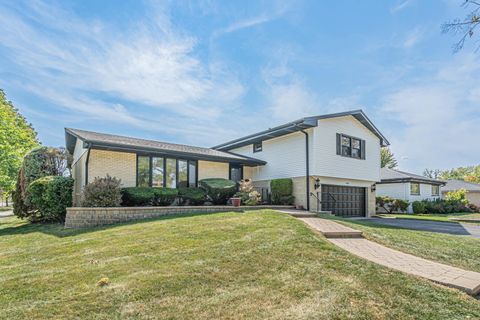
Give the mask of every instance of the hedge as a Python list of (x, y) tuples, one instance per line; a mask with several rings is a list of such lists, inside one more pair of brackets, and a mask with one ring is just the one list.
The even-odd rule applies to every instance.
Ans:
[(201, 188), (183, 187), (178, 189), (178, 197), (179, 199), (181, 204), (186, 205), (202, 205), (206, 201), (207, 197), (206, 191)]
[(237, 185), (235, 181), (225, 179), (217, 178), (210, 178), (208, 179), (204, 179), (199, 181), (199, 187), (205, 190), (208, 198), (212, 201), (213, 204), (218, 205), (225, 205), (230, 198), (234, 195), (237, 190)]
[(275, 204), (288, 205), (293, 204), (294, 200), (294, 196), (292, 195), (293, 191), (293, 183), (292, 179), (286, 178), (282, 179), (275, 179), (271, 180), (270, 184), (272, 203)]
[(142, 187), (130, 187), (122, 189), (122, 206), (166, 206), (171, 205), (174, 201), (178, 194), (178, 190), (169, 188)]
[(66, 208), (72, 206), (72, 196), (74, 180), (72, 178), (59, 176), (47, 176), (34, 181), (27, 187), (28, 194), (27, 203), (35, 209), (30, 212), (27, 217), (29, 220), (37, 222), (43, 222), (64, 221), (66, 213)]

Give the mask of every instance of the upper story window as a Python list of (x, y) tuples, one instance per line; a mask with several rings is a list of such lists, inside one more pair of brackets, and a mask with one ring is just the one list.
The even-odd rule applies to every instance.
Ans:
[(365, 141), (361, 139), (342, 134), (337, 134), (337, 154), (342, 156), (360, 159), (365, 159)]
[(263, 147), (262, 144), (262, 142), (257, 142), (259, 143), (254, 143), (253, 146), (253, 150), (254, 154), (256, 152), (261, 152)]
[(420, 184), (418, 183), (410, 183), (410, 194), (413, 195), (420, 195)]
[(440, 191), (440, 187), (437, 185), (432, 185), (432, 196), (439, 196), (440, 192), (438, 191)]

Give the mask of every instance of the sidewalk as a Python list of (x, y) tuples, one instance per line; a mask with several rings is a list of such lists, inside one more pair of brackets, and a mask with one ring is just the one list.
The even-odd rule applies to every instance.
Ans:
[(474, 295), (480, 293), (480, 273), (461, 269), (424, 259), (389, 248), (361, 237), (361, 232), (355, 229), (349, 228), (331, 220), (319, 218), (307, 217), (309, 218), (299, 218), (312, 228), (322, 233), (329, 241), (343, 249), (357, 256), (375, 263), (413, 275), (422, 277), (441, 284), (462, 290), (469, 294)]

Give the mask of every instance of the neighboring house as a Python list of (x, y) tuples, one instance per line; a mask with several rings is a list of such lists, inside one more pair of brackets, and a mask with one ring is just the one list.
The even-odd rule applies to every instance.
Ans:
[(390, 144), (361, 110), (353, 111), (305, 118), (221, 144), (212, 148), (203, 148), (97, 133), (74, 129), (65, 129), (67, 149), (74, 155), (73, 174), (75, 181), (75, 200), (78, 204), (83, 186), (97, 176), (111, 175), (121, 179), (124, 186), (156, 186), (161, 187), (196, 186), (199, 179), (207, 178), (229, 178), (236, 181), (249, 177), (258, 188), (269, 188), (271, 179), (284, 178), (291, 178), (293, 182), (295, 200), (296, 204), (312, 210), (327, 210), (341, 216), (363, 216), (375, 214), (375, 183), (380, 181), (380, 147)]
[[(381, 180), (376, 187), (377, 196), (388, 196), (392, 198), (400, 199), (408, 201), (411, 203), (415, 201), (426, 200), (433, 200), (441, 198), (441, 190), (445, 182), (443, 181), (422, 176), (397, 170), (386, 168), (382, 168), (380, 172)], [(411, 204), (408, 209), (409, 213), (413, 212)]]
[(465, 189), (467, 192), (466, 197), (470, 203), (477, 205), (475, 206), (480, 206), (480, 184), (473, 183), (455, 179), (447, 180), (446, 185), (442, 189), (442, 197), (444, 197), (447, 193), (451, 191), (455, 191), (461, 189)]

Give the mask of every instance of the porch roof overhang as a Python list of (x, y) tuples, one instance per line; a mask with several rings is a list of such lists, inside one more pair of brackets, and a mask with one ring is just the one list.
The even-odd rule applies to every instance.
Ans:
[(143, 155), (149, 155), (169, 157), (180, 158), (191, 160), (201, 160), (219, 162), (225, 162), (250, 166), (264, 165), (268, 162), (262, 160), (240, 155), (230, 152), (214, 150), (209, 148), (205, 148), (167, 143), (157, 141), (140, 139), (92, 132), (75, 129), (65, 128), (66, 148), (73, 155), (77, 139), (81, 140), (84, 148), (122, 152), (126, 152), (135, 153)]

